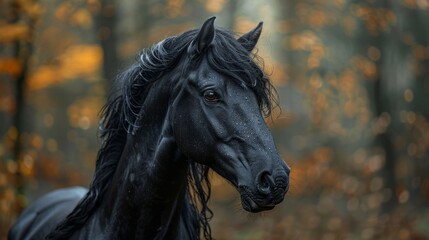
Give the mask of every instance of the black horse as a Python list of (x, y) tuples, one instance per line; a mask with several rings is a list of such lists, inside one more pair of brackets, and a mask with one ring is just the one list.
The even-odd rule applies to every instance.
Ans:
[(289, 187), (289, 169), (277, 152), (272, 136), (263, 119), (263, 115), (269, 115), (276, 99), (276, 94), (268, 78), (256, 62), (257, 56), (251, 53), (258, 40), (262, 29), (262, 22), (253, 30), (236, 39), (234, 34), (214, 27), (214, 17), (207, 20), (199, 30), (190, 30), (178, 36), (170, 37), (143, 51), (139, 56), (138, 62), (118, 77), (118, 91), (114, 92), (103, 109), (100, 127), (103, 143), (97, 157), (95, 174), (89, 190), (82, 188), (71, 188), (54, 191), (41, 198), (24, 211), (9, 233), (9, 239), (198, 239), (202, 236), (211, 240), (211, 230), (208, 223), (213, 214), (207, 205), (210, 195), (210, 183), (207, 175), (210, 168), (232, 183), (240, 194), (243, 208), (251, 213), (269, 210), (282, 201)]

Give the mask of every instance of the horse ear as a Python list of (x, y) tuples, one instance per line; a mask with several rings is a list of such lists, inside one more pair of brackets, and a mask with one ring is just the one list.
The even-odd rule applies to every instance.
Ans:
[(263, 25), (263, 22), (259, 22), (259, 24), (252, 30), (242, 36), (238, 39), (238, 42), (249, 52), (251, 52), (253, 50), (257, 43), (261, 34)]
[(202, 52), (213, 42), (215, 34), (214, 23), (214, 21), (216, 17), (212, 17), (208, 19), (207, 19), (202, 26), (197, 36), (192, 42), (188, 51), (191, 53), (197, 54)]

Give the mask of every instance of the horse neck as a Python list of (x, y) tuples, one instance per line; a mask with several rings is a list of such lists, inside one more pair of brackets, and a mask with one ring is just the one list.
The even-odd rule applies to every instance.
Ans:
[(187, 188), (188, 161), (178, 149), (170, 128), (169, 121), (168, 101), (156, 101), (157, 97), (146, 100), (142, 107), (146, 113), (142, 115), (140, 129), (133, 134), (128, 135), (126, 144), (110, 188), (100, 209), (99, 216), (103, 217), (109, 236), (115, 236), (119, 239), (140, 238), (148, 239), (165, 238), (174, 238), (179, 224), (181, 211)]

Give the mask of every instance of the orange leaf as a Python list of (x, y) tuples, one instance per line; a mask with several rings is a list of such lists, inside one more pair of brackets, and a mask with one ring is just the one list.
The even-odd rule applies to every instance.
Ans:
[(23, 24), (19, 23), (17, 24), (5, 24), (0, 26), (0, 42), (5, 42), (17, 40), (26, 38), (28, 35), (29, 31), (29, 27)]
[(22, 70), (22, 68), (21, 64), (18, 59), (14, 58), (2, 58), (4, 59), (0, 59), (0, 73), (6, 73), (14, 77), (20, 74)]

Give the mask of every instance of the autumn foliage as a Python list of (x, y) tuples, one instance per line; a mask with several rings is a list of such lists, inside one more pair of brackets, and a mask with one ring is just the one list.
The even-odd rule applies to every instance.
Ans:
[(9, 0), (0, 2), (0, 237), (4, 240), (8, 229), (23, 208), (37, 197), (56, 188), (73, 185), (89, 186), (99, 144), (97, 137), (98, 115), (116, 74), (130, 63), (141, 49), (165, 38), (201, 24), (208, 16), (217, 15), (219, 26), (245, 33), (261, 20), (265, 23), (258, 51), (264, 59), (265, 69), (279, 90), (281, 108), (268, 119), (279, 150), (292, 168), (291, 188), (284, 202), (272, 211), (259, 215), (249, 215), (240, 210), (237, 192), (217, 175), (213, 174), (213, 196), (211, 204), (216, 214), (212, 222), (215, 239), (429, 239), (429, 2), (425, 0), (376, 1), (324, 0), (267, 1), (199, 0), (132, 1), (92, 0), (45, 1), (29, 0)]

